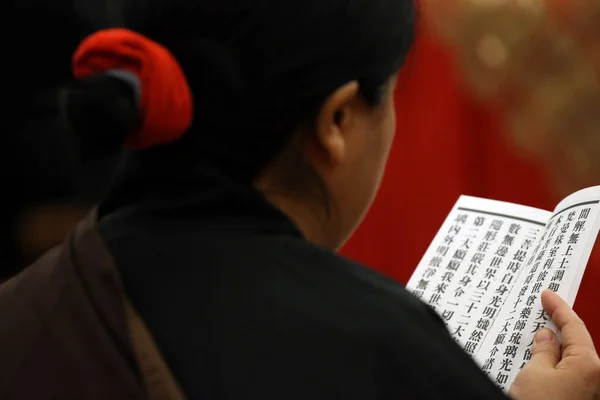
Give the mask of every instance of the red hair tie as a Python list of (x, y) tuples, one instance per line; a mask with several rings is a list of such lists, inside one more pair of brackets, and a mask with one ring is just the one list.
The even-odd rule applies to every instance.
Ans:
[(82, 41), (73, 56), (72, 65), (74, 76), (80, 79), (96, 74), (113, 70), (131, 72), (139, 79), (140, 91), (139, 103), (142, 120), (140, 128), (128, 136), (125, 143), (128, 147), (139, 149), (172, 142), (180, 138), (191, 126), (193, 118), (193, 99), (187, 80), (181, 67), (173, 55), (166, 48), (142, 35), (126, 29), (109, 29), (96, 32)]

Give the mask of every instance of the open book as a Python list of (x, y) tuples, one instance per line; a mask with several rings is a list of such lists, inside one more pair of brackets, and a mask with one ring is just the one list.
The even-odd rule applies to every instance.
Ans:
[(438, 312), (446, 323), (454, 339), (473, 357), (496, 384), (507, 391), (520, 370), (531, 357), (531, 348), (535, 332), (544, 327), (557, 330), (541, 307), (540, 293), (546, 289), (555, 291), (572, 306), (579, 288), (586, 266), (600, 227), (600, 185), (574, 193), (559, 203), (553, 212), (502, 202), (465, 196), (460, 197), (440, 229), (407, 285), (407, 289)]

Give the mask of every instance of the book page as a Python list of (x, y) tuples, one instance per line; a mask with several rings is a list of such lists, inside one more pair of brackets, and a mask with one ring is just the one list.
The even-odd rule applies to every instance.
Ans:
[(555, 291), (572, 306), (574, 302), (584, 271), (600, 227), (600, 185), (576, 193), (568, 197), (557, 206), (542, 234), (540, 240), (508, 296), (507, 300), (483, 345), (476, 354), (476, 359), (487, 374), (502, 388), (507, 391), (520, 370), (531, 357), (531, 349), (535, 332), (545, 327), (557, 330), (542, 308), (540, 295), (543, 290), (548, 289)]
[(532, 254), (552, 214), (548, 211), (491, 200), (462, 196), (452, 209), (408, 283), (407, 289), (434, 309), (442, 317), (455, 340), (470, 354), (474, 356), (479, 351), (525, 264)]

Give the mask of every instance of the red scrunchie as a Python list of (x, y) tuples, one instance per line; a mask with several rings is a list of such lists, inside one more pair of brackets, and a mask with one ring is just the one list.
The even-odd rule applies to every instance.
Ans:
[(127, 147), (139, 149), (172, 142), (180, 138), (191, 126), (193, 118), (193, 98), (187, 80), (181, 67), (173, 55), (166, 48), (142, 35), (126, 29), (109, 29), (96, 32), (82, 41), (73, 56), (72, 65), (74, 76), (79, 79), (108, 70), (124, 70), (137, 74), (140, 84), (140, 101), (142, 122), (138, 130), (130, 134), (125, 143)]

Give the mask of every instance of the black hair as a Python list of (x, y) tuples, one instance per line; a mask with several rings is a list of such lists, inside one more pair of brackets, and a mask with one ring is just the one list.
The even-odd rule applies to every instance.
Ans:
[[(353, 79), (359, 82), (361, 94), (368, 103), (377, 105), (389, 79), (402, 65), (410, 49), (415, 29), (415, 6), (412, 0), (138, 0), (120, 0), (109, 15), (99, 7), (100, 0), (75, 0), (78, 17), (83, 21), (95, 20), (93, 29), (121, 26), (136, 31), (167, 47), (183, 67), (194, 97), (194, 123), (181, 141), (152, 150), (169, 157), (211, 164), (237, 180), (252, 181), (283, 148), (299, 125), (310, 121), (326, 98), (337, 88)], [(110, 152), (120, 145), (139, 120), (135, 95), (132, 89), (112, 76), (98, 75), (71, 84), (63, 93), (63, 115), (85, 150), (98, 154)]]

